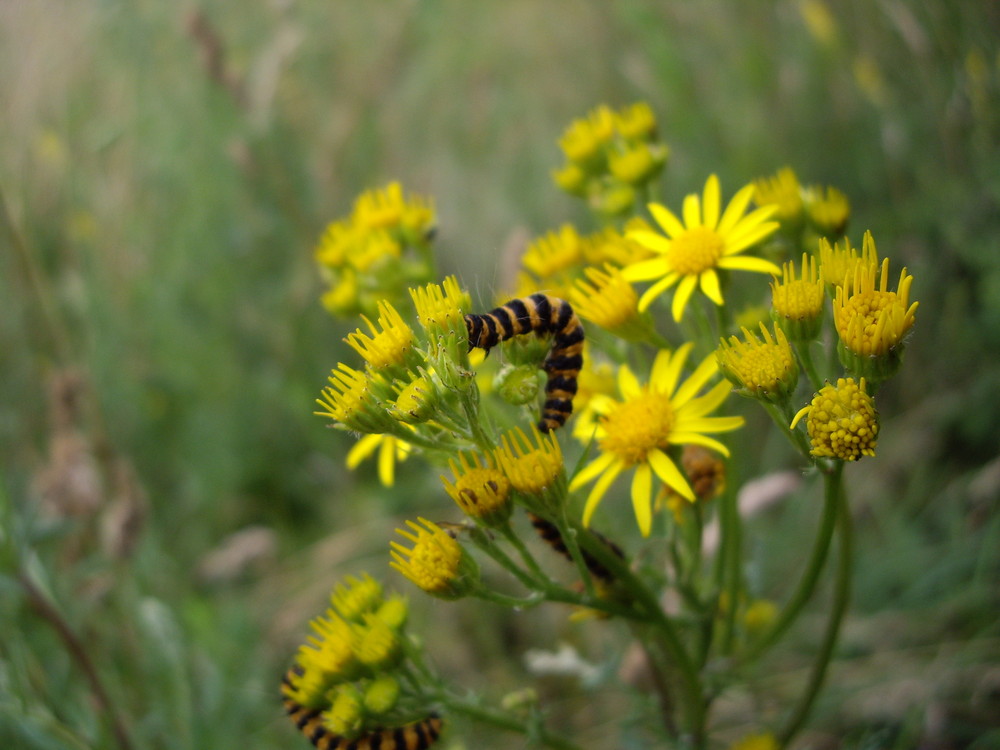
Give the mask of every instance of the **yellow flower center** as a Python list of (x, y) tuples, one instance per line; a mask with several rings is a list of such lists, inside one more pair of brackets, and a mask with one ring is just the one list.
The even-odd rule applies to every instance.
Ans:
[(525, 494), (541, 495), (557, 481), (563, 469), (563, 459), (560, 445), (553, 432), (543, 437), (535, 428), (533, 433), (537, 447), (533, 448), (521, 429), (515, 429), (511, 434), (502, 436), (501, 445), (494, 454), (497, 463), (503, 470), (513, 488)]
[(503, 507), (507, 501), (511, 485), (506, 476), (497, 469), (479, 467), (470, 469), (465, 473), (457, 477), (454, 485), (446, 488), (465, 513), (474, 517), (479, 517), (493, 513)]
[(772, 299), (774, 310), (781, 316), (790, 320), (805, 320), (814, 318), (822, 312), (824, 293), (822, 284), (803, 280), (797, 280), (786, 283), (774, 285)]
[(342, 421), (363, 410), (370, 398), (367, 379), (363, 373), (356, 371), (340, 362), (337, 370), (332, 371), (332, 375), (328, 379), (331, 385), (323, 389), (321, 393), (321, 399), (317, 399), (316, 403), (323, 407), (323, 411), (315, 412), (317, 415), (326, 416), (338, 421)]
[(373, 334), (369, 336), (358, 329), (344, 340), (361, 355), (372, 368), (377, 369), (400, 364), (404, 361), (413, 344), (414, 333), (391, 304), (383, 300), (378, 303), (379, 314), (378, 323), (382, 329), (381, 333), (366, 316), (361, 316)]
[(696, 275), (708, 269), (716, 267), (719, 260), (722, 256), (725, 246), (722, 237), (714, 230), (703, 226), (689, 229), (679, 236), (672, 240), (667, 255), (667, 260), (672, 270), (680, 275)]
[(380, 583), (365, 573), (360, 579), (352, 576), (345, 577), (345, 583), (336, 585), (331, 596), (331, 602), (336, 610), (344, 619), (356, 621), (360, 620), (363, 614), (374, 609), (382, 603), (382, 587)]
[[(411, 522), (407, 523), (417, 534), (398, 531), (414, 543), (413, 549), (408, 549), (396, 542), (392, 542), (394, 563), (396, 568), (422, 589), (430, 593), (439, 594), (450, 592), (451, 584), (458, 575), (463, 552), (461, 546), (443, 530), (430, 522), (424, 522), (430, 531), (424, 529)], [(409, 560), (402, 558), (403, 554), (408, 556)]]
[(356, 629), (358, 636), (355, 645), (354, 652), (359, 662), (364, 665), (376, 670), (384, 668), (393, 662), (399, 653), (400, 641), (395, 631), (386, 623), (376, 617), (369, 617), (364, 627), (360, 627)]
[(807, 429), (812, 445), (811, 455), (850, 461), (856, 460), (863, 456), (874, 456), (879, 426), (873, 399), (865, 391), (865, 382), (862, 377), (859, 385), (851, 378), (837, 380), (836, 386), (828, 384), (815, 395), (810, 405), (797, 415), (796, 421), (804, 414), (807, 419)]
[(540, 450), (535, 450), (506, 464), (505, 466), (512, 485), (519, 491), (530, 494), (537, 494), (543, 491), (553, 483), (557, 477), (562, 466), (561, 457), (557, 457)]
[(446, 330), (465, 330), (463, 310), (470, 306), (469, 295), (463, 292), (454, 276), (445, 277), (442, 285), (432, 283), (418, 289), (409, 289), (420, 321), (425, 329), (437, 327)]
[(646, 390), (635, 398), (620, 404), (601, 420), (607, 435), (600, 440), (601, 451), (613, 453), (629, 466), (642, 462), (652, 450), (665, 448), (668, 444), (667, 439), (673, 428), (675, 419), (674, 410), (667, 394)]
[(856, 354), (874, 356), (886, 354), (890, 348), (897, 344), (909, 327), (905, 322), (907, 311), (905, 305), (895, 292), (886, 292), (875, 290), (870, 290), (853, 295), (836, 308), (836, 326), (842, 340), (847, 347)]

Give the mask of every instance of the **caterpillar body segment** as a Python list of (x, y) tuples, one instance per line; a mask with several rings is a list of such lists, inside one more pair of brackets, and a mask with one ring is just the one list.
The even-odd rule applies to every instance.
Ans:
[(498, 344), (515, 336), (530, 333), (553, 336), (552, 346), (542, 365), (547, 375), (545, 391), (546, 396), (538, 428), (545, 433), (564, 425), (571, 413), (573, 398), (577, 390), (577, 377), (583, 365), (582, 351), (584, 342), (584, 331), (581, 322), (569, 303), (564, 300), (539, 293), (526, 297), (514, 299), (486, 314), (470, 314), (465, 316), (470, 349), (481, 348), (487, 351)]
[[(572, 557), (556, 525), (532, 512), (528, 512), (529, 519), (539, 536), (557, 552), (572, 562)], [(605, 566), (586, 550), (580, 549), (581, 556), (589, 572), (596, 578), (608, 583), (614, 580), (614, 576)], [(618, 557), (624, 560), (624, 554), (620, 547), (602, 535), (592, 531), (596, 538)]]
[[(344, 737), (333, 732), (324, 725), (321, 709), (310, 709), (298, 703), (286, 694), (283, 701), (286, 713), (296, 726), (318, 750), (428, 750), (439, 737), (443, 724), (442, 718), (433, 712), (422, 720), (401, 727), (376, 729), (354, 738)], [(291, 677), (296, 674), (294, 668), (283, 677), (283, 685), (291, 689)]]

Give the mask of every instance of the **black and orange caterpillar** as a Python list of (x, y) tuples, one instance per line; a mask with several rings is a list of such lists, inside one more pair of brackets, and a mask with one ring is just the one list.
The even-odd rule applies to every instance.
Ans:
[[(312, 743), (319, 750), (425, 750), (433, 745), (439, 736), (443, 725), (442, 719), (433, 712), (422, 720), (401, 727), (376, 729), (355, 738), (348, 738), (330, 731), (323, 723), (321, 709), (309, 709), (284, 693), (284, 705), (286, 712), (295, 725)], [(283, 686), (291, 688), (291, 679), (295, 672), (295, 667), (283, 677)]]
[(541, 293), (537, 293), (526, 297), (515, 299), (485, 314), (469, 314), (465, 316), (470, 350), (477, 347), (488, 351), (499, 343), (518, 335), (534, 332), (539, 335), (554, 334), (552, 346), (542, 366), (547, 375), (546, 398), (538, 428), (545, 433), (564, 425), (572, 411), (572, 402), (577, 390), (577, 377), (583, 365), (582, 351), (584, 340), (583, 326), (569, 303), (564, 300)]
[[(532, 512), (528, 512), (528, 517), (539, 536), (557, 552), (569, 560), (573, 559), (556, 525)], [(594, 577), (609, 584), (614, 578), (613, 574), (587, 550), (581, 550), (582, 559), (587, 568)], [(602, 543), (618, 557), (624, 560), (624, 554), (620, 547), (613, 542), (597, 532), (591, 532)]]

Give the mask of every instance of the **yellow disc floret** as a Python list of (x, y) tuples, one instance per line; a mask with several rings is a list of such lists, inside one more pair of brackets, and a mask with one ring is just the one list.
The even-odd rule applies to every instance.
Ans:
[(864, 377), (857, 384), (853, 378), (840, 378), (835, 385), (828, 384), (817, 393), (809, 404), (797, 413), (791, 424), (793, 428), (804, 418), (811, 443), (812, 456), (833, 458), (845, 461), (854, 461), (864, 456), (874, 456), (879, 428), (878, 417), (872, 397), (867, 394)]

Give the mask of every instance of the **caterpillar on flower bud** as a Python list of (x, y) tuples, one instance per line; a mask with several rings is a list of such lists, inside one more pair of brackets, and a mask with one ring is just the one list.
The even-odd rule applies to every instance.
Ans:
[(526, 297), (514, 299), (486, 314), (467, 314), (465, 318), (470, 348), (482, 348), (488, 352), (494, 346), (515, 336), (530, 333), (554, 335), (552, 345), (542, 365), (547, 375), (545, 390), (546, 397), (538, 427), (544, 433), (563, 426), (572, 412), (572, 402), (577, 390), (577, 377), (583, 365), (582, 351), (584, 342), (584, 331), (581, 322), (569, 303), (564, 300), (541, 293), (537, 293)]
[(428, 750), (439, 737), (443, 724), (442, 719), (433, 712), (422, 720), (401, 727), (375, 729), (354, 738), (349, 738), (336, 734), (325, 726), (322, 716), (323, 710), (307, 708), (290, 697), (286, 691), (292, 687), (292, 679), (297, 674), (294, 666), (283, 678), (285, 711), (296, 726), (318, 750)]

